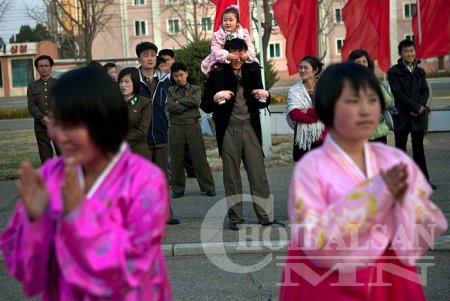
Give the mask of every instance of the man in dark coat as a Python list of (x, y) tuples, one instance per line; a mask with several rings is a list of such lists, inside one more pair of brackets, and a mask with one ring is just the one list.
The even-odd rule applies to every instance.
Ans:
[[(401, 58), (399, 59), (397, 64), (390, 68), (388, 72), (388, 79), (391, 90), (395, 99), (395, 105), (399, 113), (399, 123), (395, 132), (395, 146), (405, 151), (409, 135), (411, 132), (411, 138), (413, 154), (413, 159), (420, 168), (429, 181), (429, 177), (426, 162), (423, 143), (425, 131), (427, 127), (427, 116), (430, 110), (427, 106), (427, 102), (429, 97), (429, 89), (427, 84), (424, 70), (417, 65), (421, 62), (416, 59), (415, 54), (416, 54), (414, 41), (408, 40), (402, 40), (398, 46), (398, 52)], [(437, 189), (435, 185), (430, 183), (433, 189)]]
[(56, 82), (56, 79), (51, 76), (52, 68), (54, 61), (49, 55), (42, 55), (35, 59), (34, 65), (41, 78), (30, 83), (27, 89), (27, 97), (28, 109), (34, 120), (34, 129), (39, 152), (40, 158), (42, 164), (48, 159), (53, 157), (53, 151), (52, 142), (55, 149), (56, 154), (59, 155), (59, 150), (48, 135), (47, 127), (50, 121), (48, 114), (52, 107), (54, 101), (50, 94), (52, 88)]
[(218, 64), (213, 67), (207, 82), (201, 108), (207, 113), (213, 112), (213, 118), (215, 125), (217, 142), (223, 165), (223, 178), (228, 205), (228, 214), (230, 221), (230, 229), (239, 231), (239, 225), (245, 221), (242, 210), (242, 186), (240, 172), (241, 159), (247, 172), (255, 212), (260, 223), (264, 226), (274, 224), (284, 226), (282, 222), (273, 218), (273, 200), (269, 187), (265, 171), (262, 147), (262, 137), (259, 110), (267, 107), (270, 102), (270, 95), (268, 91), (263, 89), (260, 66), (256, 63), (245, 63), (248, 47), (243, 39), (232, 39), (225, 42), (224, 48), (237, 58), (229, 64)]

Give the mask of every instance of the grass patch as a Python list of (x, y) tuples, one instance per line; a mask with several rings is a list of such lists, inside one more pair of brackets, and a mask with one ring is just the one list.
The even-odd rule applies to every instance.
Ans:
[[(11, 180), (17, 179), (17, 172), (21, 162), (25, 160), (29, 160), (36, 169), (40, 166), (40, 162), (36, 140), (35, 139), (34, 130), (28, 129), (26, 130), (20, 130), (0, 131), (0, 161), (0, 181)], [(292, 147), (293, 139), (292, 135), (272, 135), (272, 156), (270, 161), (266, 161), (266, 167), (273, 167), (293, 164), (292, 157)], [(204, 136), (207, 153), (208, 161), (213, 171), (218, 171), (222, 170), (222, 163), (218, 153), (216, 141), (214, 137)]]
[(450, 92), (433, 92), (432, 95), (433, 93), (433, 98), (442, 97), (450, 97)]
[(33, 167), (37, 168), (40, 166), (40, 162), (36, 140), (35, 139), (34, 130), (30, 129), (22, 130), (0, 131), (0, 181), (17, 179), (17, 172), (21, 162), (25, 160), (30, 161)]
[(30, 118), (31, 116), (28, 109), (26, 108), (19, 108), (21, 109), (13, 108), (7, 108), (3, 109), (0, 109), (0, 119), (11, 119), (26, 118)]

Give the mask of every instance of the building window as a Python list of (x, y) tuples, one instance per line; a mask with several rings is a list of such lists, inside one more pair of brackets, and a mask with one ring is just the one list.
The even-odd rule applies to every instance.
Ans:
[(178, 4), (178, 0), (166, 0), (166, 4), (169, 5)]
[(142, 20), (139, 20), (135, 21), (135, 36), (146, 36), (147, 34), (147, 25), (146, 21)]
[(202, 31), (208, 32), (212, 31), (212, 21), (211, 17), (202, 17), (201, 20), (201, 25)]
[(270, 12), (270, 13), (272, 21), (272, 27), (277, 27), (278, 25), (278, 23), (276, 19), (275, 18), (273, 11)]
[(179, 19), (177, 18), (169, 18), (168, 21), (168, 33), (173, 34), (179, 33), (180, 31)]
[(133, 0), (133, 5), (136, 6), (142, 6), (146, 4), (146, 2), (145, 4), (146, 0)]
[(404, 19), (412, 19), (413, 16), (416, 10), (416, 4), (414, 3), (404, 3), (403, 6), (403, 13)]
[(414, 40), (414, 35), (411, 33), (405, 33), (404, 35), (404, 39), (407, 40), (415, 41)]
[(336, 24), (340, 24), (343, 23), (342, 8), (335, 8), (334, 13), (334, 20)]
[(270, 59), (281, 58), (281, 47), (280, 43), (270, 43), (269, 46), (269, 57)]
[(336, 39), (336, 54), (340, 55), (341, 54), (341, 50), (344, 44), (345, 40), (346, 39), (341, 38), (337, 38), (339, 39)]
[(34, 80), (33, 61), (32, 59), (16, 59), (18, 60), (13, 60), (11, 61), (12, 71), (13, 83), (13, 87), (26, 87), (30, 82)]

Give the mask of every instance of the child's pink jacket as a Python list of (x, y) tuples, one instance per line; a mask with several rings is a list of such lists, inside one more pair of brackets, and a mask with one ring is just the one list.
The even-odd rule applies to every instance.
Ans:
[(217, 63), (231, 63), (227, 59), (229, 52), (224, 49), (224, 45), (227, 39), (235, 38), (239, 38), (245, 40), (248, 48), (247, 52), (249, 57), (246, 61), (246, 63), (259, 62), (256, 56), (256, 52), (249, 33), (248, 30), (239, 25), (236, 32), (232, 33), (226, 32), (221, 25), (218, 30), (211, 35), (211, 53), (203, 60), (201, 65), (201, 69), (204, 74), (208, 74), (210, 71), (212, 66)]

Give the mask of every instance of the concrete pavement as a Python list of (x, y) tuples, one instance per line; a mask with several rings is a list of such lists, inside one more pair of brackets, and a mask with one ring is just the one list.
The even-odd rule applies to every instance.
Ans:
[[(225, 198), (221, 172), (214, 172), (217, 196), (211, 197), (201, 194), (195, 179), (187, 179), (184, 197), (172, 200), (174, 212), (181, 219), (181, 224), (167, 227), (163, 246), (173, 287), (175, 300), (276, 300), (278, 288), (276, 284), (280, 278), (282, 259), (278, 256), (283, 256), (289, 237), (289, 228), (259, 227), (250, 202), (243, 203), (246, 217), (245, 230), (235, 231), (228, 230), (226, 218), (219, 224), (208, 224), (207, 214)], [(425, 139), (425, 147), (431, 179), (438, 187), (431, 198), (444, 212), (450, 221), (450, 132), (428, 133)], [(432, 255), (433, 268), (429, 268), (430, 280), (425, 288), (429, 300), (438, 301), (448, 300), (450, 289), (448, 285), (450, 250), (450, 231), (447, 231), (446, 236), (440, 238), (433, 251), (428, 252), (426, 256)], [(276, 217), (287, 222), (287, 193), (293, 166), (281, 166), (267, 170), (268, 178), (274, 200), (274, 209)], [(0, 185), (0, 230), (5, 226), (17, 202), (17, 195), (13, 181), (2, 181)], [(0, 300), (25, 300), (17, 283), (7, 276), (3, 263), (0, 261)], [(252, 272), (239, 273), (227, 272), (227, 266), (237, 262), (243, 267), (256, 264), (268, 256), (271, 258), (267, 265)], [(245, 172), (242, 172), (244, 193), (250, 193)], [(227, 255), (226, 259), (222, 255), (224, 250)], [(203, 254), (208, 253), (208, 257)]]

